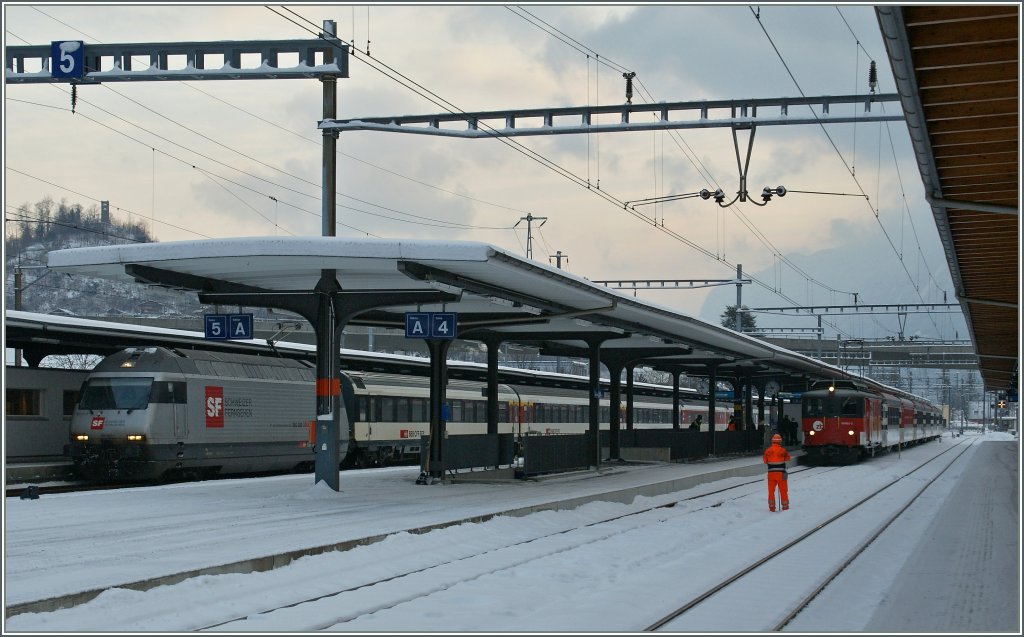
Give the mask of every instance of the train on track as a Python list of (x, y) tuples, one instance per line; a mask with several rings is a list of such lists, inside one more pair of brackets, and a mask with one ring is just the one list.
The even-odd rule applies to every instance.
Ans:
[[(309, 360), (159, 347), (135, 347), (108, 356), (84, 376), (80, 391), (65, 406), (66, 456), (72, 458), (77, 476), (87, 480), (148, 480), (210, 477), (220, 475), (312, 470), (313, 462), (313, 422), (315, 418), (315, 366)], [(414, 463), (420, 459), (421, 437), (429, 433), (429, 380), (426, 376), (347, 371), (339, 375), (348, 439), (342, 446), (342, 468)], [(499, 432), (521, 436), (583, 433), (589, 429), (589, 394), (585, 388), (556, 387), (554, 382), (547, 386), (499, 384)], [(485, 383), (450, 378), (446, 390), (446, 429), (449, 435), (486, 433)], [(634, 387), (647, 390), (634, 399), (634, 423), (637, 428), (673, 428), (671, 389), (639, 382)], [(685, 424), (701, 413), (706, 419), (707, 403), (690, 390), (680, 401), (680, 422)], [(724, 431), (732, 406), (717, 407), (715, 429)], [(607, 430), (609, 401), (606, 395), (601, 402), (601, 427)], [(28, 368), (7, 367), (9, 384), (26, 373)], [(39, 395), (55, 397), (55, 392), (39, 391)], [(563, 376), (538, 371), (537, 376)]]
[(941, 409), (923, 399), (885, 388), (851, 380), (815, 383), (801, 398), (803, 445), (808, 462), (823, 464), (834, 463), (847, 465), (886, 451), (893, 451), (941, 437), (946, 425)]

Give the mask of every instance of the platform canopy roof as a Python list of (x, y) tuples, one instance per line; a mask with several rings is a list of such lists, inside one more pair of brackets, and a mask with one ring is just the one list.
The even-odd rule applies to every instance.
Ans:
[[(838, 368), (665, 307), (628, 296), (570, 273), (510, 253), (486, 243), (450, 241), (275, 237), (222, 239), (78, 248), (50, 252), (49, 267), (70, 274), (134, 280), (149, 284), (196, 291), (203, 303), (216, 303), (220, 295), (247, 296), (255, 307), (261, 295), (313, 295), (324, 269), (335, 270), (342, 307), (348, 298), (375, 299), (370, 308), (352, 317), (350, 324), (404, 329), (406, 312), (457, 312), (458, 338), (502, 341), (537, 345), (544, 354), (587, 357), (589, 341), (599, 340), (601, 361), (616, 366), (639, 363), (704, 377), (715, 364), (719, 378), (748, 374), (762, 382), (773, 380), (782, 388), (804, 389), (808, 380), (852, 377)], [(409, 300), (428, 290), (443, 294), (446, 301), (424, 304)]]
[(894, 75), (923, 184), (945, 252), (955, 290), (967, 321), (985, 388), (989, 391), (1003, 391), (1019, 385), (1020, 333), (1019, 121), (1020, 117), (1020, 3), (935, 3), (921, 6), (877, 6), (876, 12)]

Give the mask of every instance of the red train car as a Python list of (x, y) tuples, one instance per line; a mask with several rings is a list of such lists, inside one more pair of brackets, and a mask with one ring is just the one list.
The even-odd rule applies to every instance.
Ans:
[(809, 461), (820, 463), (852, 463), (879, 453), (939, 438), (946, 425), (938, 407), (921, 398), (892, 389), (863, 382), (845, 380), (817, 384), (801, 398), (803, 445)]

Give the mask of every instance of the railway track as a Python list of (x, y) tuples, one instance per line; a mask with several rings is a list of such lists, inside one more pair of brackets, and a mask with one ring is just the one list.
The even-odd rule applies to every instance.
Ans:
[[(187, 579), (177, 584), (194, 592), (153, 589), (139, 609), (146, 617), (139, 630), (160, 626), (186, 630), (258, 632), (281, 630), (389, 630), (388, 626), (404, 625), (434, 605), (445, 608), (466, 591), (495, 590), (495, 583), (516, 581), (524, 572), (535, 578), (540, 571), (557, 576), (559, 563), (592, 564), (599, 570), (604, 541), (620, 546), (627, 537), (648, 565), (678, 559), (679, 578), (656, 592), (646, 591), (642, 612), (622, 616), (627, 630), (691, 630), (702, 621), (701, 613), (715, 618), (703, 630), (722, 630), (722, 613), (710, 606), (721, 593), (732, 584), (733, 604), (766, 605), (765, 620), (750, 630), (780, 629), (814, 597), (807, 590), (821, 591), (839, 570), (823, 575), (825, 567), (813, 569), (813, 585), (802, 583), (791, 587), (807, 598), (780, 603), (777, 594), (780, 568), (821, 563), (822, 545), (831, 545), (834, 555), (837, 542), (821, 529), (862, 518), (876, 521), (866, 529), (837, 531), (845, 543), (836, 561), (850, 560), (872, 540), (848, 541), (852, 537), (872, 538), (895, 518), (892, 510), (905, 510), (918, 494), (909, 493), (909, 487), (932, 481), (950, 464), (936, 459), (955, 455), (946, 449), (920, 466), (900, 465), (898, 478), (882, 465), (867, 474), (846, 475), (857, 467), (798, 467), (789, 473), (794, 492), (820, 492), (831, 484), (871, 475), (879, 477), (858, 493), (856, 506), (831, 509), (817, 505), (822, 515), (798, 515), (805, 529), (790, 529), (784, 514), (744, 514), (744, 520), (763, 518), (773, 538), (784, 528), (783, 535), (748, 567), (739, 563), (752, 552), (745, 550), (730, 560), (728, 542), (713, 550), (717, 560), (697, 579), (687, 576), (688, 565), (706, 563), (687, 558), (689, 550), (670, 540), (659, 545), (650, 538), (667, 538), (683, 529), (697, 529), (712, 519), (728, 525), (734, 511), (749, 511), (753, 500), (763, 510), (764, 475), (738, 480), (729, 486), (707, 485), (713, 491), (655, 504), (618, 515), (586, 514), (583, 519), (559, 516), (556, 523), (543, 528), (535, 522), (518, 526), (516, 517), (498, 516), (484, 538), (473, 530), (467, 542), (456, 524), (434, 539), (414, 540), (418, 532), (396, 533), (389, 550), (358, 546), (312, 558), (324, 560), (317, 569), (275, 569), (243, 580), (215, 579), (191, 585)], [(210, 611), (183, 618), (180, 605), (168, 603), (185, 595), (212, 595), (223, 601)], [(776, 557), (768, 585), (746, 575)], [(76, 608), (67, 608), (45, 622), (74, 623)], [(888, 521), (880, 524), (881, 513), (858, 515), (855, 510), (881, 503)], [(710, 577), (723, 583), (704, 593)], [(513, 596), (506, 601), (522, 609), (524, 603)], [(687, 603), (673, 605), (672, 591)], [(274, 588), (271, 604), (261, 592)], [(84, 604), (82, 617), (96, 614)], [(788, 582), (794, 573), (787, 570), (780, 578)]]
[[(762, 619), (757, 625), (745, 626), (729, 625), (730, 630), (747, 631), (780, 631), (789, 623), (833, 580), (841, 573), (941, 477), (970, 446), (962, 441), (908, 473), (898, 477), (790, 541), (771, 551), (678, 607), (646, 627), (644, 631), (705, 632), (721, 630), (724, 617), (731, 617), (730, 609), (756, 606)], [(828, 566), (824, 570), (810, 565)], [(850, 538), (859, 538), (851, 546)]]
[[(490, 547), (445, 560), (432, 561), (415, 568), (357, 583), (271, 608), (264, 609), (201, 627), (196, 630), (224, 630), (249, 632), (265, 630), (264, 620), (281, 621), (282, 612), (300, 622), (313, 606), (330, 604), (346, 607), (346, 613), (334, 616), (330, 621), (302, 625), (302, 630), (323, 630), (443, 591), (460, 583), (542, 560), (553, 555), (573, 550), (646, 525), (664, 522), (709, 508), (718, 507), (730, 500), (750, 497), (752, 492), (760, 493), (763, 489), (763, 476), (724, 488), (577, 526)], [(805, 478), (837, 471), (836, 467), (808, 467), (794, 469), (789, 475)], [(390, 584), (401, 590), (416, 590), (414, 594), (393, 593), (388, 590)], [(468, 580), (465, 575), (467, 564), (476, 575)], [(538, 556), (537, 544), (543, 544), (544, 548)]]

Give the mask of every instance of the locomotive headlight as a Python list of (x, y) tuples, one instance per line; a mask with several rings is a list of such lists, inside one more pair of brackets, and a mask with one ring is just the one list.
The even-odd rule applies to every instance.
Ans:
[(849, 430), (848, 433), (851, 436), (855, 435), (855, 431), (853, 430)]
[(814, 436), (816, 432), (812, 430), (810, 430), (806, 433), (810, 436)]
[(81, 442), (84, 442), (89, 440), (89, 436), (86, 434), (77, 434), (73, 435), (73, 440)]
[(140, 442), (145, 440), (145, 436), (141, 434), (129, 434), (127, 437), (128, 441)]

